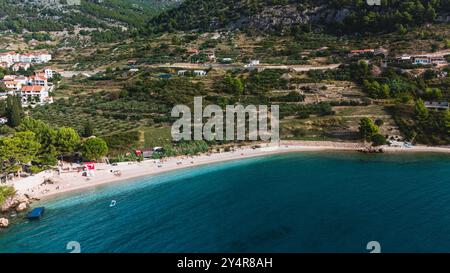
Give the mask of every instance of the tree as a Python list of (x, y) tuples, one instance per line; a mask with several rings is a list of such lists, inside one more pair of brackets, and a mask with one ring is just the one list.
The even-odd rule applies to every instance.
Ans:
[(8, 96), (6, 106), (6, 114), (8, 121), (8, 125), (13, 128), (19, 126), (22, 118), (22, 110), (20, 98), (15, 96)]
[(15, 191), (14, 187), (8, 186), (0, 186), (0, 205), (2, 205), (6, 199), (7, 198), (11, 196), (15, 195), (16, 191)]
[(4, 100), (0, 100), (0, 117), (5, 117), (7, 114), (6, 104)]
[(89, 121), (87, 121), (84, 125), (82, 133), (82, 137), (86, 137), (85, 138), (89, 137), (93, 135), (93, 126), (91, 122)]
[(3, 169), (6, 174), (12, 172), (19, 171), (22, 169), (22, 165), (29, 163), (34, 159), (39, 150), (41, 146), (36, 140), (35, 134), (32, 132), (17, 132), (11, 137), (6, 137), (0, 138), (0, 159), (3, 164)]
[(378, 146), (385, 145), (387, 142), (386, 138), (384, 138), (386, 137), (380, 134), (374, 134), (371, 138), (371, 139), (373, 146)]
[(51, 166), (56, 164), (56, 157), (57, 153), (56, 148), (57, 131), (45, 122), (39, 120), (35, 120), (29, 117), (25, 117), (22, 121), (20, 125), (16, 129), (16, 131), (21, 132), (31, 131), (35, 134), (36, 140), (42, 145), (36, 157), (35, 162), (39, 163), (44, 165)]
[(429, 115), (429, 112), (424, 103), (423, 100), (420, 99), (416, 102), (414, 111), (415, 115), (415, 117), (420, 121), (418, 122), (423, 122), (428, 119)]
[(445, 114), (445, 125), (448, 135), (450, 135), (450, 110), (447, 110)]
[(102, 157), (106, 155), (108, 152), (108, 146), (106, 142), (102, 139), (100, 138), (95, 137), (87, 139), (83, 145), (83, 157), (88, 160), (97, 160)]
[(57, 136), (56, 145), (58, 153), (62, 156), (67, 155), (73, 153), (75, 149), (80, 143), (80, 137), (76, 131), (72, 128), (68, 127), (61, 127), (57, 132)]
[(373, 135), (377, 134), (379, 131), (379, 127), (376, 125), (374, 123), (370, 118), (365, 117), (360, 120), (359, 127), (359, 131), (361, 138), (365, 140), (370, 141)]
[(228, 75), (225, 76), (224, 81), (224, 87), (227, 92), (234, 94), (238, 97), (239, 97), (243, 94), (244, 90), (244, 85), (240, 79), (232, 76), (228, 74)]

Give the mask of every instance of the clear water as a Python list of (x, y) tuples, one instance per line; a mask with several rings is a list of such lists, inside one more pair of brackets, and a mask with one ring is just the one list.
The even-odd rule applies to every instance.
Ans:
[[(70, 252), (65, 247), (70, 240), (80, 242), (82, 252), (368, 252), (365, 247), (369, 241), (380, 241), (382, 252), (450, 252), (450, 157), (445, 155), (416, 154), (400, 155), (366, 155), (350, 153), (299, 153), (249, 159), (198, 167), (114, 184), (60, 197), (45, 202), (46, 213), (40, 221), (22, 221), (8, 230), (0, 232), (0, 252)], [(116, 206), (110, 207), (111, 200), (117, 200)]]

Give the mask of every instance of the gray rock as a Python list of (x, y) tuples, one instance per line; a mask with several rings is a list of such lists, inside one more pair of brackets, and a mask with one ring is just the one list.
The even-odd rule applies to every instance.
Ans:
[(19, 212), (25, 211), (26, 210), (28, 206), (26, 202), (24, 202), (20, 203), (16, 208), (16, 211)]
[(7, 228), (9, 225), (9, 220), (5, 218), (0, 218), (0, 228)]

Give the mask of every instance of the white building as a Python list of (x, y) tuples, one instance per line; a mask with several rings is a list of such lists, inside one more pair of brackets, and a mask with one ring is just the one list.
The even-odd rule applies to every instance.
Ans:
[[(46, 52), (37, 53), (33, 53), (19, 54), (15, 52), (3, 52), (5, 53), (0, 53), (0, 62), (1, 66), (7, 68), (12, 66), (17, 63), (21, 63), (22, 67), (24, 63), (32, 64), (30, 63), (44, 63), (49, 62), (52, 58), (51, 54), (45, 53)], [(15, 68), (17, 72), (18, 68), (18, 67)]]
[(31, 85), (46, 86), (48, 85), (48, 82), (46, 77), (38, 75), (33, 75), (35, 76), (31, 76), (30, 79)]
[(250, 60), (250, 61), (249, 65), (252, 66), (259, 65), (260, 63), (260, 61), (258, 60)]
[(14, 80), (12, 81), (6, 81), (4, 82), (6, 89), (15, 91), (19, 91), (22, 87), (22, 83)]
[(199, 76), (204, 76), (208, 73), (206, 71), (202, 70), (195, 70), (193, 71), (194, 75)]
[(20, 62), (27, 63), (32, 63), (35, 58), (35, 55), (31, 53), (26, 53), (28, 54), (24, 54), (20, 55)]
[(8, 67), (12, 65), (16, 62), (19, 62), (20, 58), (20, 55), (14, 52), (6, 52), (4, 53), (0, 53), (0, 62), (4, 63), (3, 62), (8, 64)]
[(226, 63), (231, 63), (233, 61), (232, 58), (226, 57), (224, 58), (223, 59), (222, 57), (221, 62)]
[(52, 58), (52, 56), (50, 54), (46, 53), (40, 53), (36, 55), (34, 59), (34, 62), (39, 63), (44, 63), (49, 62)]
[(179, 70), (177, 73), (178, 76), (184, 76), (187, 71), (188, 70)]
[(42, 104), (51, 103), (53, 98), (49, 97), (49, 95), (48, 88), (43, 86), (35, 85), (26, 85), (28, 86), (23, 86), (20, 92), (22, 103), (24, 105), (35, 104), (33, 103), (44, 105)]
[(35, 72), (35, 76), (44, 77), (47, 79), (50, 79), (54, 77), (55, 71), (47, 67), (42, 70), (38, 72)]
[(30, 83), (29, 80), (29, 78), (21, 75), (22, 76), (10, 75), (5, 75), (2, 81), (6, 88), (7, 89), (10, 91), (16, 91), (20, 90), (22, 86), (27, 85)]

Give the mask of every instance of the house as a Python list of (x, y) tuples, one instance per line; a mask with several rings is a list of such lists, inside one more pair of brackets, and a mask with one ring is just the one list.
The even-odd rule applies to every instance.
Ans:
[(412, 61), (413, 64), (420, 65), (427, 65), (434, 64), (438, 65), (441, 64), (445, 64), (447, 63), (445, 58), (442, 56), (430, 56), (424, 55), (422, 56), (415, 56), (411, 57)]
[(253, 66), (261, 64), (260, 63), (260, 61), (258, 60), (250, 60), (249, 65), (249, 66)]
[(21, 89), (22, 85), (22, 83), (14, 80), (10, 81), (4, 81), (4, 82), (6, 89), (15, 91), (19, 91)]
[(204, 76), (208, 73), (206, 71), (202, 70), (194, 70), (193, 72), (195, 76)]
[(35, 57), (33, 61), (37, 63), (44, 63), (49, 62), (52, 58), (51, 54), (45, 53), (38, 53)]
[(28, 77), (21, 75), (17, 76), (14, 77), (15, 81), (19, 82), (23, 85), (26, 85), (31, 84), (30, 79)]
[(30, 63), (25, 63), (19, 62), (12, 65), (12, 70), (16, 72), (20, 70), (21, 69), (25, 70), (25, 71), (29, 69), (31, 67)]
[(23, 76), (9, 75), (5, 75), (1, 82), (2, 82), (4, 88), (8, 90), (9, 91), (18, 91), (20, 90), (22, 86), (27, 85), (29, 84), (29, 80), (27, 77)]
[(193, 55), (197, 54), (200, 52), (198, 51), (200, 50), (191, 48), (186, 51), (188, 53), (186, 54)]
[(52, 102), (52, 98), (50, 97), (49, 96), (48, 88), (38, 85), (26, 85), (28, 86), (23, 86), (20, 91), (21, 99), (23, 105), (27, 105), (33, 102), (43, 105), (43, 104), (50, 103)]
[[(1, 66), (7, 68), (12, 66), (16, 63), (29, 63), (27, 64), (36, 63), (44, 63), (49, 62), (52, 58), (51, 54), (40, 52), (42, 53), (33, 53), (19, 54), (15, 52), (3, 52), (5, 53), (0, 53), (0, 60)], [(15, 69), (19, 70), (20, 65), (18, 68), (17, 65)]]
[(185, 75), (187, 71), (188, 70), (179, 70), (177, 73), (178, 76), (185, 76)]
[(4, 63), (8, 63), (8, 67), (15, 63), (15, 62), (19, 62), (19, 57), (20, 55), (15, 52), (3, 52), (5, 53), (0, 53), (0, 62)]
[(447, 63), (446, 60), (443, 56), (432, 56), (434, 57), (430, 57), (430, 59), (431, 63), (436, 64), (445, 64)]
[(233, 59), (232, 61), (232, 58), (225, 57), (227, 58), (223, 58), (219, 61), (222, 63), (232, 63)]
[(396, 58), (397, 62), (400, 63), (411, 62), (411, 59), (412, 57), (408, 55), (403, 55), (401, 56)]
[(44, 73), (44, 76), (48, 79), (50, 79), (54, 77), (55, 71), (50, 68), (46, 67), (46, 69), (45, 67), (41, 73)]
[(417, 57), (413, 57), (413, 59), (412, 63), (417, 65), (421, 64), (422, 65), (426, 65), (431, 64), (431, 61), (429, 57), (427, 56), (415, 56)]
[(30, 53), (26, 53), (28, 54), (24, 54), (20, 55), (20, 62), (27, 63), (32, 63), (35, 58), (35, 55)]
[(429, 109), (446, 110), (450, 109), (450, 103), (448, 102), (434, 102), (426, 101), (425, 103), (425, 107)]
[(38, 75), (35, 75), (30, 77), (31, 81), (31, 85), (46, 86), (48, 86), (48, 82), (46, 77)]

